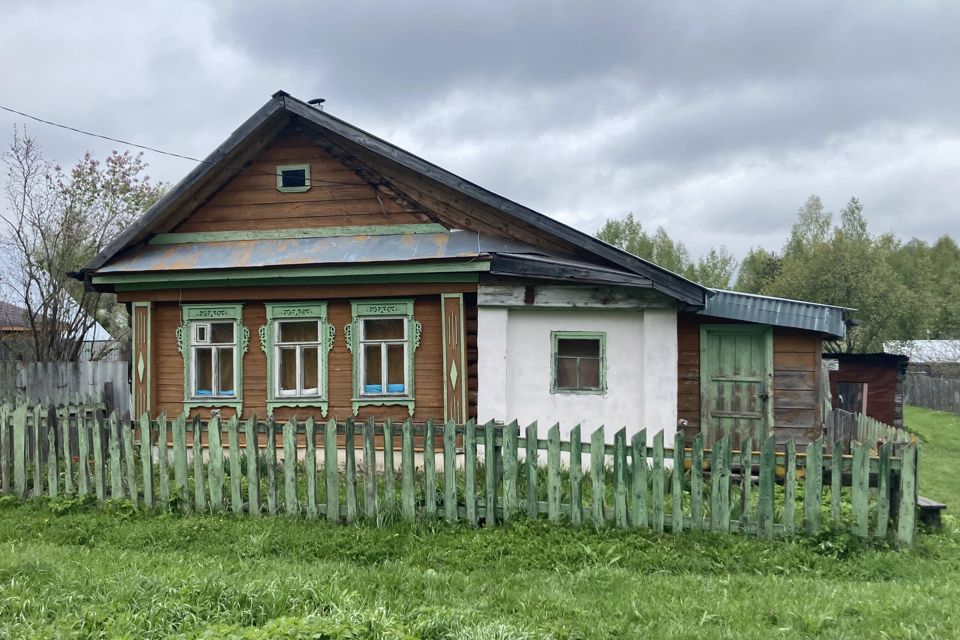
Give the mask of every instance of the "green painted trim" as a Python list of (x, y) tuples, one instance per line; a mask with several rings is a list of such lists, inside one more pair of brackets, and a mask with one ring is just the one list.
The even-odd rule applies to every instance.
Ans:
[[(353, 414), (357, 416), (360, 406), (406, 406), (410, 415), (414, 414), (415, 376), (415, 353), (421, 342), (422, 324), (414, 318), (414, 299), (383, 299), (373, 300), (365, 299), (351, 301), (352, 321), (344, 327), (346, 345), (353, 355), (353, 392), (352, 404)], [(361, 394), (362, 382), (360, 371), (359, 324), (360, 319), (379, 316), (404, 316), (407, 320), (408, 359), (407, 366), (407, 394), (403, 396), (365, 396)]]
[(145, 376), (143, 381), (138, 382), (139, 364), (135, 362), (131, 363), (132, 369), (131, 374), (131, 397), (136, 399), (139, 384), (144, 384), (146, 388), (146, 403), (148, 408), (152, 408), (151, 380), (152, 352), (152, 302), (133, 302), (132, 305), (133, 312), (131, 320), (132, 327), (132, 335), (136, 336), (138, 328), (136, 321), (136, 309), (141, 308), (147, 308), (147, 328), (146, 355), (144, 367), (145, 371)]
[[(337, 285), (372, 284), (475, 284), (480, 280), (477, 273), (434, 273), (432, 274), (418, 274), (387, 276), (356, 276), (350, 277), (271, 279), (259, 280), (235, 280), (223, 283), (218, 288), (253, 286), (316, 285), (324, 284)], [(215, 286), (208, 282), (187, 282), (161, 282), (141, 284), (120, 284), (112, 286), (116, 292), (178, 289), (207, 288)]]
[(147, 244), (154, 245), (163, 245), (237, 241), (250, 241), (276, 239), (305, 239), (331, 237), (370, 236), (445, 233), (449, 230), (441, 224), (433, 223), (424, 224), (360, 225), (316, 228), (304, 228), (234, 231), (179, 233), (167, 233), (154, 235)]
[[(465, 351), (465, 314), (463, 293), (442, 293), (441, 300), (442, 352), (443, 356), (443, 392), (445, 421), (465, 422), (467, 418), (468, 408), (466, 400), (467, 396), (467, 377)], [(448, 387), (450, 380), (450, 369), (447, 356), (447, 323), (445, 322), (446, 300), (451, 298), (459, 301), (460, 318), (459, 331), (459, 340), (460, 350), (458, 368), (461, 379), (461, 398), (462, 416), (449, 416)]]
[[(320, 408), (322, 417), (326, 418), (328, 410), (328, 355), (333, 346), (336, 328), (328, 322), (327, 302), (265, 302), (267, 324), (259, 329), (261, 349), (266, 354), (267, 368), (267, 414), (272, 414), (274, 409), (289, 407), (303, 407)], [(319, 396), (314, 398), (300, 398), (296, 397), (282, 398), (277, 396), (274, 374), (276, 352), (275, 345), (275, 325), (278, 320), (319, 320), (321, 348), (320, 369), (321, 384)]]
[[(606, 371), (607, 367), (606, 344), (606, 332), (562, 331), (551, 331), (551, 384), (550, 393), (562, 395), (605, 395), (607, 390)], [(562, 389), (556, 387), (557, 377), (558, 339), (598, 339), (600, 343), (600, 388)]]
[(348, 276), (396, 275), (419, 274), (442, 274), (456, 272), (482, 272), (489, 271), (489, 261), (478, 260), (474, 261), (431, 263), (409, 262), (394, 264), (355, 266), (276, 268), (266, 268), (232, 269), (217, 271), (179, 272), (178, 271), (160, 272), (154, 271), (135, 274), (97, 275), (92, 278), (95, 285), (166, 282), (173, 283), (177, 286), (184, 282), (216, 282), (220, 285), (229, 285), (231, 280), (261, 281), (266, 280), (284, 281), (295, 278), (326, 278)]
[[(311, 167), (309, 163), (303, 164), (277, 165), (276, 170), (277, 190), (286, 193), (300, 193), (308, 191), (312, 187), (311, 176)], [(305, 170), (305, 185), (301, 187), (286, 187), (282, 186), (283, 172), (289, 170)]]
[[(249, 330), (243, 323), (243, 304), (185, 304), (181, 305), (183, 322), (182, 326), (177, 328), (176, 333), (178, 348), (183, 358), (184, 372), (184, 411), (188, 412), (190, 408), (204, 407), (219, 408), (235, 408), (238, 414), (242, 413), (243, 390), (243, 360), (249, 345)], [(231, 320), (235, 323), (235, 378), (234, 383), (236, 394), (235, 398), (198, 398), (192, 396), (191, 371), (191, 356), (193, 333), (191, 323), (224, 321)]]

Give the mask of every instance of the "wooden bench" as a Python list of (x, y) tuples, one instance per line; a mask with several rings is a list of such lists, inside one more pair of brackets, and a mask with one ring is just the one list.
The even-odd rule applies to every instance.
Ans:
[(941, 524), (941, 512), (946, 509), (946, 505), (922, 496), (917, 496), (917, 506), (919, 514), (920, 522), (926, 525), (936, 528), (940, 528)]

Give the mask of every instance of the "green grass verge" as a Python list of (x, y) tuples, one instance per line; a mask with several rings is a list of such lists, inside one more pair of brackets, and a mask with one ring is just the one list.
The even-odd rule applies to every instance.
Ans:
[(904, 410), (904, 423), (908, 429), (919, 436), (922, 442), (920, 458), (920, 472), (919, 491), (921, 495), (947, 504), (951, 512), (960, 506), (960, 475), (956, 470), (960, 457), (960, 416), (948, 413), (907, 405)]

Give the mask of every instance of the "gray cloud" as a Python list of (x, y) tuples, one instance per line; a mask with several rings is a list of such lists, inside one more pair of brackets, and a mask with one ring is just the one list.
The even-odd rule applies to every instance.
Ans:
[[(799, 206), (810, 193), (820, 193), (830, 209), (839, 209), (854, 194), (863, 201), (873, 230), (932, 239), (945, 232), (960, 237), (960, 89), (954, 80), (960, 49), (955, 33), (960, 7), (953, 3), (719, 3), (431, 2), (323, 4), (294, 0), (274, 3), (177, 3), (17, 5), (0, 27), (0, 53), (11, 65), (2, 102), (76, 125), (203, 157), (279, 87), (303, 98), (326, 97), (329, 111), (498, 192), (590, 232), (606, 218), (633, 211), (651, 228), (662, 225), (697, 253), (722, 242), (738, 254), (753, 245), (780, 247)], [(66, 163), (90, 146), (104, 151), (111, 146), (31, 126), (52, 153)], [(189, 163), (151, 156), (155, 174), (172, 181), (189, 171)], [(14, 120), (0, 115), (0, 128)]]

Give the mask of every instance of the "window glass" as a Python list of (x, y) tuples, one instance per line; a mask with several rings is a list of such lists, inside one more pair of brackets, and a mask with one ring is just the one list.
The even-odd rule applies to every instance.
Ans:
[(404, 353), (405, 349), (403, 344), (389, 344), (386, 346), (387, 352), (387, 393), (403, 393), (405, 390), (405, 364)]
[(281, 395), (295, 395), (297, 391), (296, 348), (284, 348), (279, 350), (278, 366), (279, 390)]
[(364, 340), (400, 340), (404, 339), (404, 320), (401, 318), (392, 318), (388, 319), (368, 319), (363, 321)]
[(210, 324), (210, 342), (213, 344), (229, 344), (234, 342), (234, 332), (235, 324), (232, 322), (219, 322)]
[(597, 339), (582, 339), (560, 338), (557, 345), (557, 353), (561, 356), (600, 358), (600, 341)]
[(194, 367), (196, 396), (209, 396), (213, 395), (213, 349), (209, 348), (195, 348), (195, 363)]
[(579, 377), (578, 386), (584, 388), (599, 388), (601, 383), (600, 376), (600, 362), (599, 358), (595, 358), (585, 359), (579, 360)]
[(317, 395), (319, 392), (319, 350), (317, 347), (301, 347), (301, 355), (303, 379), (302, 384), (302, 391), (304, 395)]
[(559, 358), (557, 365), (557, 377), (556, 386), (559, 388), (575, 388), (578, 386), (577, 381), (577, 364), (576, 359), (568, 358)]
[(373, 394), (378, 394), (383, 393), (382, 378), (382, 347), (380, 343), (365, 345), (363, 350), (364, 364), (364, 393)]
[(286, 169), (281, 171), (281, 186), (284, 188), (293, 188), (306, 186), (306, 171), (303, 167), (299, 169)]
[(319, 323), (313, 319), (309, 321), (288, 321), (279, 323), (278, 342), (289, 343), (317, 342), (319, 337)]
[(217, 349), (219, 390), (219, 394), (225, 396), (232, 396), (236, 395), (234, 379), (234, 349), (231, 347)]

